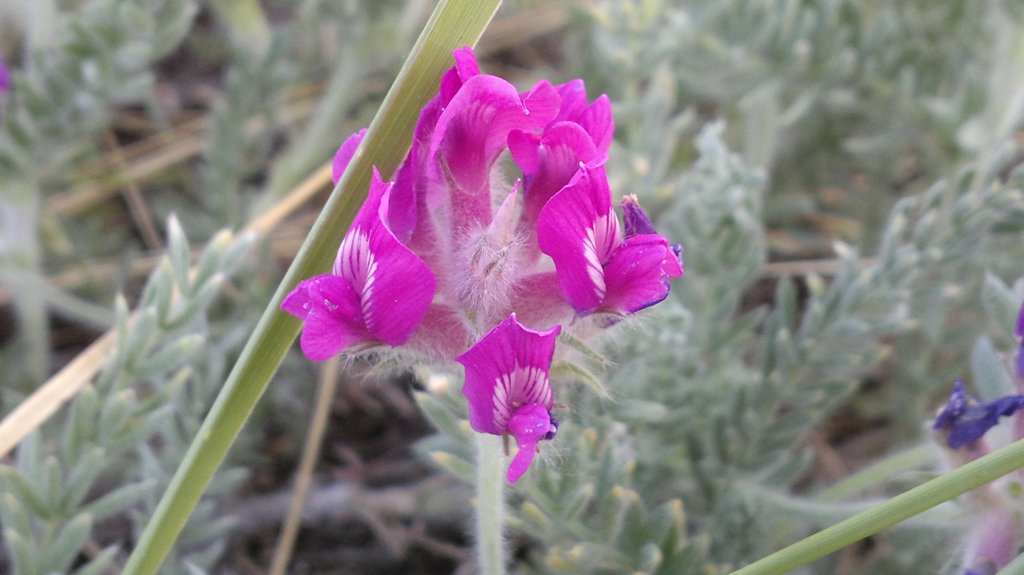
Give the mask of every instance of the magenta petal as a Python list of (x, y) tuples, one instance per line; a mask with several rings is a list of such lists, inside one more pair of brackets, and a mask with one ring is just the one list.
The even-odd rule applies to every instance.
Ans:
[(344, 172), (365, 136), (368, 129), (364, 128), (351, 135), (343, 142), (334, 156), (332, 168), (332, 180), (335, 185), (339, 182)]
[(655, 234), (644, 234), (630, 237), (618, 248), (606, 266), (604, 271), (607, 288), (605, 299), (601, 306), (604, 310), (628, 314), (655, 304), (665, 299), (669, 292), (669, 278), (681, 276), (682, 270), (678, 258), (665, 238)]
[(395, 346), (405, 343), (422, 320), (428, 309), (436, 288), (436, 279), (429, 267), (423, 260), (398, 240), (385, 223), (389, 205), (391, 186), (382, 182), (375, 169), (366, 202), (357, 216), (349, 233), (344, 238), (335, 263), (335, 274), (351, 279), (354, 287), (359, 294), (362, 317), (369, 332), (382, 342)]
[(475, 76), (479, 75), (479, 65), (472, 47), (466, 46), (453, 52), (453, 57), (455, 61), (455, 69), (460, 79), (463, 83)]
[[(621, 204), (624, 214), (624, 226), (626, 239), (636, 235), (647, 234), (658, 234), (646, 213), (639, 204), (635, 195), (627, 195), (622, 200)], [(683, 275), (682, 257), (683, 251), (682, 245), (669, 243), (669, 247), (676, 257), (665, 260), (664, 272), (671, 278)]]
[(569, 122), (562, 122), (551, 125), (540, 137), (518, 131), (512, 132), (507, 141), (513, 158), (523, 171), (525, 182), (524, 221), (527, 225), (532, 224), (547, 201), (567, 184), (579, 169), (580, 162), (588, 164), (597, 159), (598, 151), (588, 134), (577, 124)]
[(506, 433), (509, 420), (517, 406), (534, 403), (550, 409), (553, 402), (548, 374), (560, 326), (544, 331), (538, 331), (523, 327), (513, 313), (457, 359), (465, 368), (465, 381), (462, 390), (468, 401), (470, 424), (476, 431), (500, 435)]
[(316, 278), (303, 280), (288, 294), (287, 294), (280, 305), (280, 309), (292, 315), (301, 320), (305, 320), (309, 313), (311, 304), (311, 300), (308, 293), (307, 284)]
[(561, 98), (559, 113), (553, 122), (568, 121), (576, 122), (587, 106), (587, 96), (584, 82), (580, 79), (576, 79), (563, 84), (555, 86)]
[(592, 311), (600, 305), (605, 296), (604, 266), (622, 240), (621, 233), (615, 214), (611, 210), (611, 196), (603, 167), (581, 168), (571, 181), (544, 205), (537, 220), (537, 238), (541, 250), (552, 258), (563, 296), (580, 314)]
[[(526, 114), (530, 116), (529, 121), (526, 126), (518, 129), (528, 129), (539, 130), (554, 120), (559, 112), (561, 100), (557, 90), (547, 81), (541, 81), (521, 96), (523, 106), (526, 110)], [(504, 136), (500, 139), (504, 140)]]
[(549, 409), (541, 404), (531, 403), (517, 408), (508, 422), (508, 432), (515, 437), (519, 450), (510, 465), (507, 475), (507, 480), (511, 483), (515, 483), (528, 469), (537, 451), (537, 443), (556, 429), (552, 424)]
[(387, 224), (399, 241), (404, 244), (408, 245), (416, 228), (419, 212), (418, 206), (417, 181), (416, 168), (419, 160), (413, 156), (418, 152), (415, 141), (409, 155), (396, 173), (390, 195), (386, 219)]
[(305, 321), (300, 343), (304, 353), (310, 360), (319, 361), (329, 359), (350, 345), (373, 339), (363, 324), (360, 309), (359, 296), (349, 279), (329, 274), (325, 274), (301, 281), (280, 305), (283, 310)]
[(439, 117), (431, 142), (429, 157), (437, 160), (442, 168), (442, 173), (456, 188), (457, 197), (453, 198), (457, 212), (466, 223), (489, 220), (490, 198), (486, 189), (492, 165), (506, 145), (507, 135), (514, 129), (530, 131), (544, 126), (557, 112), (558, 94), (549, 84), (543, 83), (521, 97), (512, 85), (500, 78), (487, 75), (479, 75), (468, 79)]
[(603, 154), (608, 152), (614, 133), (614, 123), (610, 100), (606, 95), (602, 95), (585, 109), (577, 120), (578, 124), (589, 134), (598, 151)]
[(537, 452), (537, 446), (536, 442), (523, 442), (518, 444), (518, 451), (512, 461), (507, 472), (506, 478), (509, 483), (515, 483), (529, 468)]

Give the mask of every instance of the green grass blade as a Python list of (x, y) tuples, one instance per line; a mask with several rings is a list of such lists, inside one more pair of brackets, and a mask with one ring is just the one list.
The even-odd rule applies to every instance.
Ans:
[(781, 575), (894, 525), (1023, 467), (1024, 463), (1024, 440), (1020, 440), (911, 489), (885, 502), (838, 523), (736, 571), (731, 575)]

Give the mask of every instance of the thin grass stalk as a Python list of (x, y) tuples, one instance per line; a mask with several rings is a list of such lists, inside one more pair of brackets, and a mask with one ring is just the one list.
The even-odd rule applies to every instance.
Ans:
[(260, 320), (142, 535), (123, 570), (123, 575), (150, 575), (156, 573), (209, 483), (301, 328), (302, 322), (278, 310), (281, 300), (300, 280), (328, 270), (337, 248), (338, 239), (348, 228), (365, 198), (374, 164), (387, 178), (393, 173), (406, 153), (419, 111), (435, 93), (442, 73), (451, 65), (451, 53), (461, 46), (475, 43), (498, 8), (501, 0), (443, 0), (436, 8), (373, 121), (362, 145), (335, 189)]
[(736, 571), (731, 575), (782, 575), (921, 513), (1023, 467), (1024, 463), (1024, 441), (1023, 439), (935, 478), (874, 507), (838, 523)]
[(277, 543), (268, 575), (286, 575), (288, 565), (292, 556), (301, 524), (302, 515), (308, 499), (308, 495), (313, 483), (312, 479), (322, 446), (336, 390), (339, 382), (340, 362), (338, 358), (333, 358), (324, 364), (321, 373), (318, 392), (313, 412), (312, 420), (308, 429), (293, 489), (292, 498)]

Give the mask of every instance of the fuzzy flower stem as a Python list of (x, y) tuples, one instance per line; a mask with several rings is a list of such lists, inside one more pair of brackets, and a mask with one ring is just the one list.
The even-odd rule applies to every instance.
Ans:
[(505, 483), (505, 463), (503, 455), (503, 442), (500, 436), (482, 433), (477, 433), (476, 437), (477, 459), (476, 487), (477, 509), (476, 540), (478, 553), (479, 571), (483, 575), (504, 575), (506, 562), (503, 532), (505, 513), (504, 487)]
[(781, 575), (894, 525), (1010, 473), (1024, 466), (1024, 439), (950, 471), (874, 507), (838, 523), (736, 571), (731, 575)]
[(366, 196), (374, 164), (389, 177), (405, 156), (421, 108), (436, 92), (441, 75), (451, 64), (452, 51), (477, 40), (497, 9), (500, 0), (444, 0), (439, 3), (373, 121), (358, 153), (333, 192), (242, 352), (122, 571), (123, 575), (152, 575), (157, 572), (205, 490), (301, 328), (300, 321), (279, 310), (280, 303), (299, 281), (329, 270), (337, 249), (337, 238), (348, 229)]

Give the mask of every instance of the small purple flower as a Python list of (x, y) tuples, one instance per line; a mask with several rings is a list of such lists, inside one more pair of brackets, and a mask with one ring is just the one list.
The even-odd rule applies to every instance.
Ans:
[(989, 402), (981, 402), (966, 394), (963, 382), (957, 381), (946, 405), (936, 418), (933, 428), (946, 434), (945, 440), (949, 448), (956, 449), (969, 445), (981, 439), (987, 431), (996, 425), (1000, 417), (1011, 415), (1024, 407), (1024, 395), (1011, 395)]
[(537, 222), (537, 235), (540, 249), (554, 260), (558, 280), (564, 296), (578, 313), (583, 314), (599, 311), (627, 315), (662, 301), (669, 293), (669, 279), (683, 275), (678, 246), (674, 247), (663, 237), (653, 232), (653, 226), (633, 197), (624, 198), (622, 206), (627, 216), (627, 234), (623, 235), (611, 206), (611, 195), (603, 167), (581, 165), (573, 179), (544, 205)]
[(11, 86), (11, 81), (10, 74), (8, 70), (4, 61), (0, 58), (0, 93), (8, 92)]
[(554, 438), (558, 423), (551, 418), (553, 398), (548, 375), (560, 326), (544, 331), (532, 330), (520, 324), (513, 313), (457, 359), (465, 368), (465, 381), (462, 391), (468, 401), (470, 423), (475, 431), (497, 435), (511, 434), (516, 440), (519, 450), (511, 462), (506, 479), (514, 483), (527, 471), (536, 453), (538, 441)]
[(400, 346), (408, 341), (428, 311), (436, 286), (433, 272), (418, 256), (396, 239), (383, 218), (387, 215), (391, 185), (383, 182), (375, 169), (367, 199), (341, 243), (332, 273), (320, 275), (300, 282), (282, 302), (281, 309), (305, 321), (301, 339), (301, 347), (306, 356), (315, 361), (325, 360), (356, 344)]

